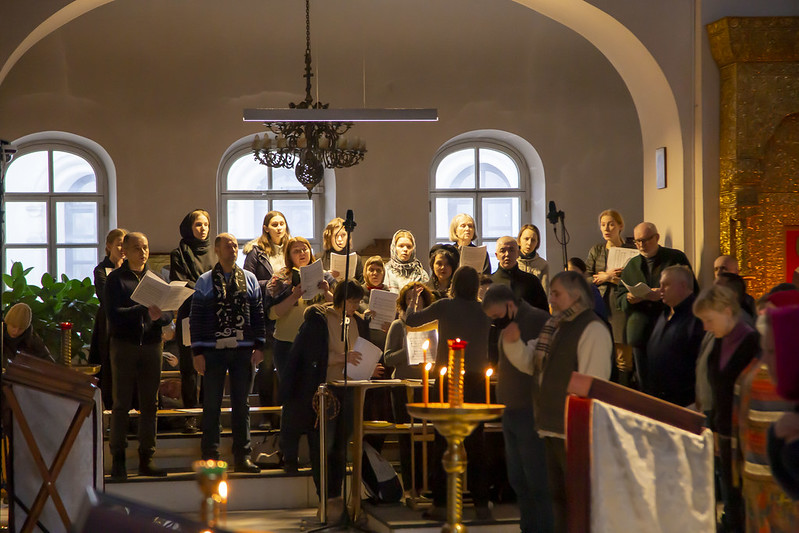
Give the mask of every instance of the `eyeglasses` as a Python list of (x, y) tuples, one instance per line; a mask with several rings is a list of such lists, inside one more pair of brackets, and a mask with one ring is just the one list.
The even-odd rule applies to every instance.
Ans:
[(657, 235), (656, 233), (647, 237), (639, 239), (634, 239), (634, 242), (636, 246), (641, 246), (645, 243), (650, 240)]

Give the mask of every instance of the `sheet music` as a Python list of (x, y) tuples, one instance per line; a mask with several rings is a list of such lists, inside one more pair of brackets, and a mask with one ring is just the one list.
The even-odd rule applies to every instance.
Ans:
[(302, 299), (311, 300), (317, 295), (322, 294), (322, 290), (318, 286), (321, 281), (323, 281), (323, 269), (321, 260), (317, 260), (310, 265), (301, 267), (300, 270), (300, 282), (303, 289)]
[(361, 352), (362, 358), (358, 366), (347, 362), (347, 375), (348, 379), (359, 380), (368, 380), (372, 375), (382, 355), (382, 350), (375, 345), (364, 339), (360, 336), (354, 344), (351, 350)]
[(621, 248), (623, 247), (613, 246), (608, 251), (607, 266), (606, 268), (608, 272), (617, 269), (623, 269), (629, 261), (631, 259), (639, 254), (638, 249)]
[[(330, 272), (336, 271), (339, 275), (335, 278), (338, 282), (344, 280), (344, 275), (346, 268), (346, 260), (347, 256), (342, 254), (332, 253), (330, 255)], [(357, 265), (357, 253), (351, 252), (349, 255), (350, 261), (348, 279), (354, 279)]]
[(642, 299), (647, 297), (651, 290), (651, 289), (646, 283), (640, 282), (633, 286), (626, 283), (622, 280), (622, 282), (629, 292), (634, 296)]
[(432, 329), (427, 331), (408, 331), (406, 338), (406, 342), (408, 357), (408, 361), (409, 365), (414, 365), (423, 364), (425, 359), (424, 356), (423, 345), (426, 340), (430, 340), (427, 352), (427, 362), (435, 363), (438, 343), (438, 329)]
[(368, 308), (375, 313), (370, 322), (370, 329), (382, 329), (382, 325), (386, 322), (391, 323), (396, 315), (397, 294), (392, 292), (378, 289), (371, 289)]
[(463, 246), (460, 250), (460, 266), (469, 266), (475, 269), (478, 273), (482, 273), (485, 263), (487, 246), (472, 247), (474, 246)]
[(132, 300), (148, 307), (155, 305), (163, 311), (172, 311), (177, 310), (184, 301), (195, 292), (194, 290), (185, 287), (186, 281), (175, 281), (168, 284), (148, 269), (131, 296)]

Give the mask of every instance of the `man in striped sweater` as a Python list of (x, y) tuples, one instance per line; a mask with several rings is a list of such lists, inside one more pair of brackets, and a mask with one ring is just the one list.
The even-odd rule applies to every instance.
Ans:
[(201, 447), (203, 459), (219, 459), (220, 414), (226, 374), (230, 374), (234, 468), (236, 472), (256, 473), (261, 470), (251, 462), (250, 429), (248, 395), (252, 382), (253, 367), (263, 359), (263, 347), (265, 340), (265, 325), (260, 287), (254, 274), (236, 266), (238, 247), (236, 238), (232, 234), (222, 233), (215, 239), (215, 250), (218, 261), (212, 270), (201, 275), (196, 283), (190, 316), (191, 343), (194, 356), (194, 365), (199, 374), (204, 376), (204, 388)]

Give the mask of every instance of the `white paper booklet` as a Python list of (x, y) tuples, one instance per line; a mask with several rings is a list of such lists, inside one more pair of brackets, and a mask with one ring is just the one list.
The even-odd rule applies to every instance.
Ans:
[(459, 266), (469, 266), (475, 269), (478, 273), (482, 273), (485, 265), (486, 255), (486, 246), (472, 247), (474, 246), (465, 246), (460, 248), (460, 262)]
[(396, 315), (397, 294), (392, 292), (373, 288), (370, 292), (369, 305), (369, 310), (375, 313), (370, 322), (370, 329), (382, 329), (382, 325), (386, 322), (391, 323)]
[(360, 352), (362, 356), (361, 360), (357, 366), (347, 362), (347, 378), (355, 380), (368, 380), (372, 375), (382, 355), (382, 350), (360, 336), (349, 350)]
[(426, 360), (435, 364), (438, 342), (438, 329), (432, 329), (427, 331), (409, 331), (406, 336), (406, 343), (408, 355), (408, 365), (415, 365), (423, 364), (425, 360), (423, 347), (424, 341), (429, 340)]
[(646, 284), (642, 282), (637, 283), (636, 285), (632, 286), (622, 281), (622, 282), (629, 292), (629, 293), (638, 298), (646, 298), (652, 289)]
[(195, 292), (193, 289), (185, 287), (186, 281), (174, 281), (168, 284), (155, 274), (148, 270), (142, 278), (131, 296), (132, 300), (142, 305), (149, 307), (155, 305), (163, 311), (172, 311), (177, 310), (184, 301)]
[[(338, 281), (344, 280), (345, 276), (344, 276), (346, 269), (346, 262), (347, 256), (345, 255), (335, 253), (331, 253), (330, 258), (330, 272), (336, 271), (339, 275), (334, 278)], [(350, 261), (348, 279), (354, 279), (356, 273), (357, 261), (358, 257), (354, 251), (349, 254)]]
[(633, 249), (618, 247), (611, 247), (608, 251), (608, 257), (606, 270), (611, 271), (617, 269), (623, 269), (631, 259), (639, 254), (638, 249)]
[(302, 298), (306, 300), (310, 300), (323, 292), (318, 286), (320, 282), (324, 279), (323, 274), (323, 269), (321, 260), (316, 260), (315, 262), (307, 266), (300, 267), (300, 281), (303, 291)]

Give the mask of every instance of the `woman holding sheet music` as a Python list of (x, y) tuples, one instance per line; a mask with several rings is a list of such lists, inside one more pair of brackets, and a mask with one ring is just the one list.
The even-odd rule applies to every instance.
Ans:
[[(308, 305), (325, 301), (333, 301), (330, 284), (333, 280), (329, 275), (318, 284), (323, 293), (310, 300), (303, 299), (303, 289), (300, 282), (300, 268), (310, 265), (315, 259), (309, 241), (302, 237), (295, 237), (288, 240), (284, 250), (285, 267), (273, 275), (267, 284), (264, 296), (269, 320), (275, 320), (273, 355), (275, 367), (278, 374), (280, 394), (282, 399), (285, 386), (285, 375), (289, 360), (292, 344), (303, 322), (305, 309)], [(280, 436), (280, 448), (283, 455), (285, 471), (296, 471), (298, 467), (298, 449), (301, 433), (292, 414), (291, 406), (284, 404)]]
[[(476, 237), (476, 223), (472, 216), (462, 213), (455, 216), (451, 221), (449, 231), (450, 238), (460, 250), (465, 247), (475, 247), (473, 242)], [(491, 266), (488, 251), (486, 251), (485, 260), (483, 266), (482, 273), (487, 274), (491, 274)]]
[[(335, 253), (344, 256), (346, 251), (346, 242), (348, 233), (344, 226), (344, 220), (337, 216), (328, 223), (323, 233), (323, 253), (321, 258), (323, 267), (327, 272), (331, 270), (331, 254)], [(355, 278), (359, 283), (363, 283), (364, 279), (363, 274), (363, 265), (361, 257), (356, 254)], [(330, 271), (333, 277), (339, 281), (344, 279), (344, 271)], [(351, 253), (355, 250), (351, 242)]]
[(615, 343), (624, 343), (624, 333), (625, 315), (616, 303), (616, 289), (620, 281), (621, 267), (608, 272), (607, 268), (609, 251), (614, 247), (635, 249), (634, 244), (626, 242), (621, 235), (624, 227), (624, 222), (621, 214), (614, 210), (609, 209), (600, 213), (599, 218), (600, 229), (605, 241), (597, 244), (589, 250), (586, 262), (586, 273), (598, 288), (611, 314), (611, 324)]

